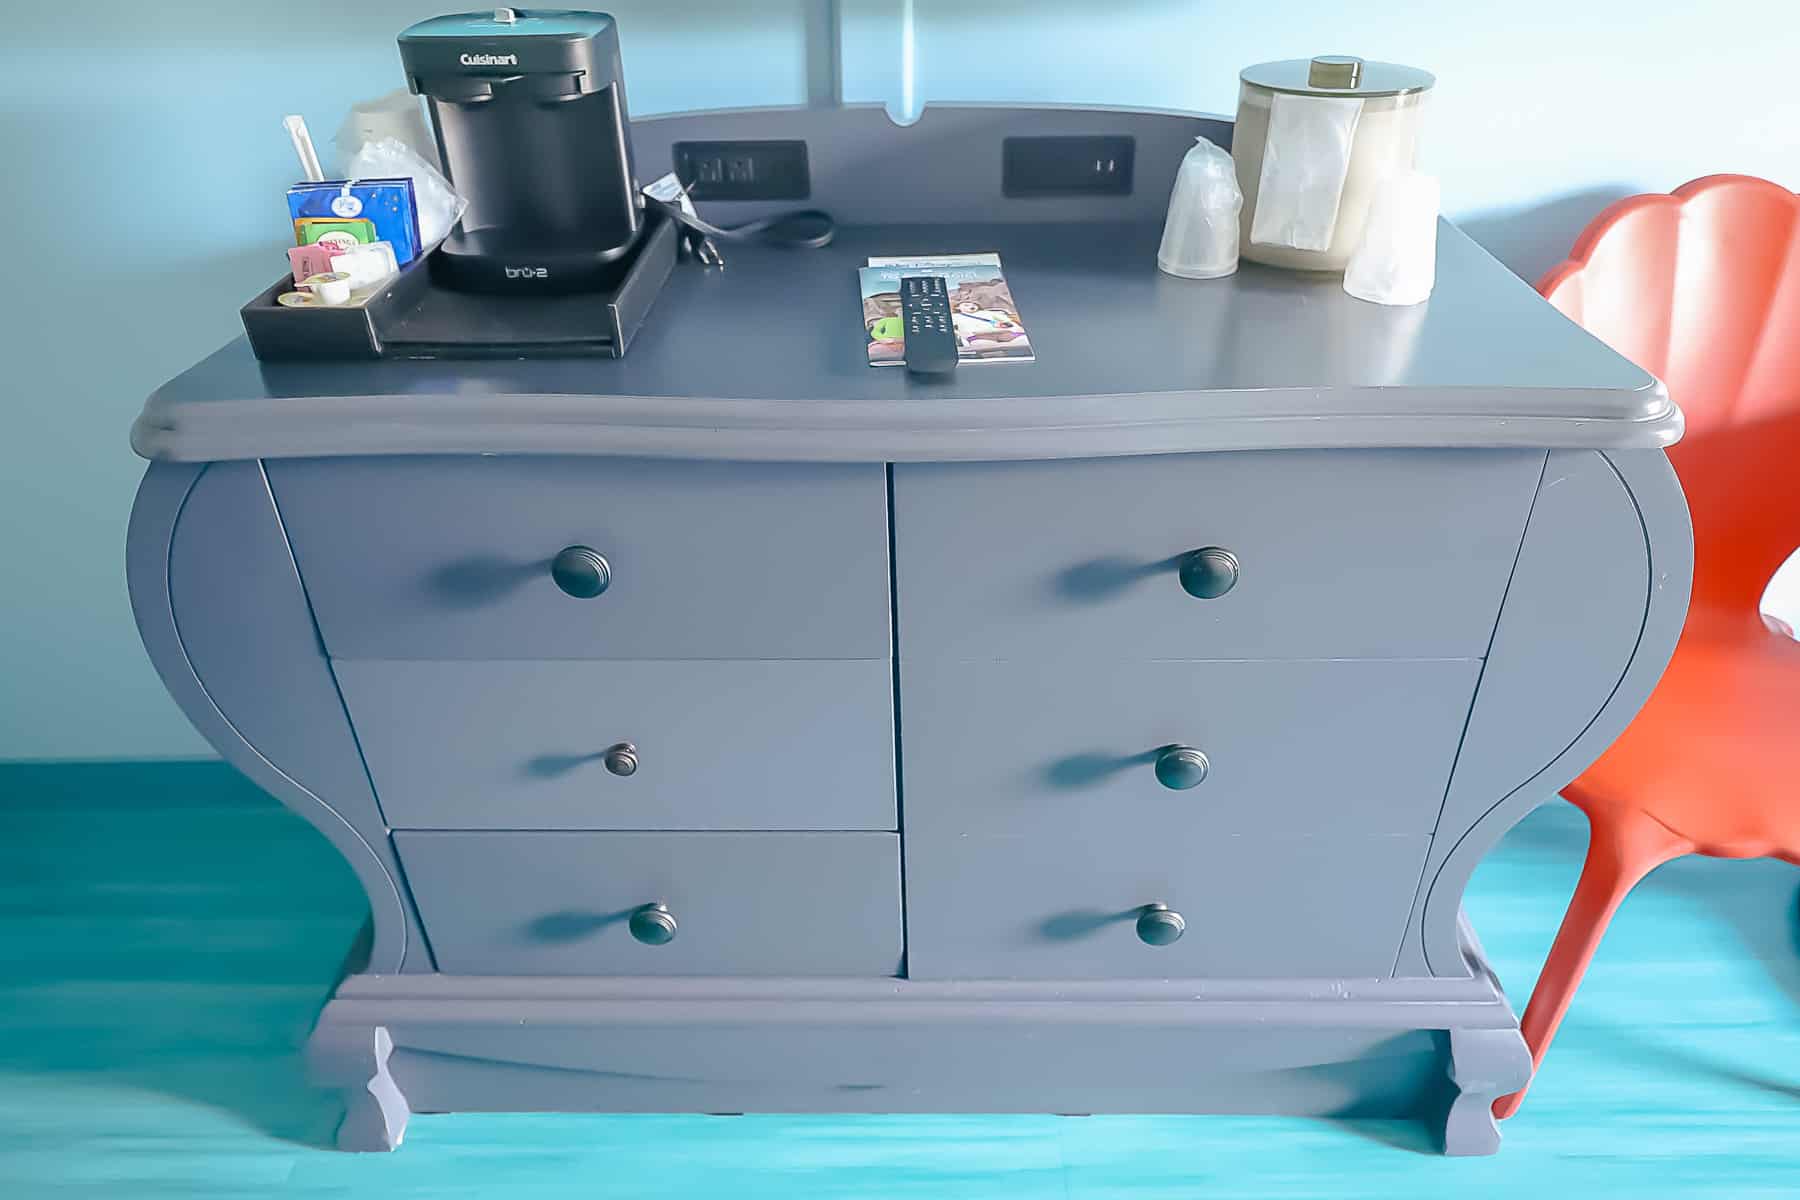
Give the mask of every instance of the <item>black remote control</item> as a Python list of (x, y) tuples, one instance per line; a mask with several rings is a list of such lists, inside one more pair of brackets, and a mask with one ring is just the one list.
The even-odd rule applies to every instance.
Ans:
[(904, 359), (907, 370), (915, 374), (940, 374), (952, 371), (957, 364), (958, 347), (944, 276), (908, 276), (899, 280), (902, 310)]

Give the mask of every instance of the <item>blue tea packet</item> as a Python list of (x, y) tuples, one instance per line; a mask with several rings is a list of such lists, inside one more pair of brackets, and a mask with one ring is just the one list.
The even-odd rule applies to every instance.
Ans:
[(421, 250), (414, 184), (411, 178), (389, 178), (308, 182), (298, 183), (288, 189), (287, 196), (291, 219), (297, 221), (303, 218), (367, 219), (374, 224), (375, 240), (391, 242), (398, 265), (404, 266), (418, 256)]

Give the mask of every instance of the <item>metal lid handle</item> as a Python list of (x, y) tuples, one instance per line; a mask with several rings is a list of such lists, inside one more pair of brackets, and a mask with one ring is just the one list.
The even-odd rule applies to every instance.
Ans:
[(1364, 61), (1356, 56), (1317, 56), (1311, 60), (1308, 76), (1308, 85), (1316, 88), (1353, 89), (1359, 87)]

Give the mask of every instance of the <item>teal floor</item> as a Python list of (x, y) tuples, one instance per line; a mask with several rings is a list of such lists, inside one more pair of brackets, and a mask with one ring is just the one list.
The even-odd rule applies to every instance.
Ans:
[[(1662, 869), (1634, 895), (1609, 937), (1550, 1061), (1497, 1158), (1448, 1160), (1429, 1153), (1430, 1137), (1410, 1124), (1263, 1118), (418, 1116), (397, 1155), (346, 1156), (323, 1149), (338, 1115), (332, 1098), (303, 1084), (296, 1053), (363, 913), (352, 880), (321, 839), (221, 766), (0, 767), (0, 1197), (474, 1197), (937, 1198), (1302, 1197), (1742, 1197), (1800, 1195), (1800, 967), (1796, 941), (1796, 872), (1780, 864), (1688, 860)], [(1528, 990), (1578, 866), (1585, 830), (1574, 811), (1558, 803), (1530, 817), (1479, 870), (1467, 907), (1514, 998)]]

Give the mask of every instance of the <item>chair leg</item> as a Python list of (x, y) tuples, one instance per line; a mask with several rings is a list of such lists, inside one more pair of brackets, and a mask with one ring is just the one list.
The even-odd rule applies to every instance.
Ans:
[[(1692, 844), (1649, 817), (1637, 812), (1617, 813), (1609, 811), (1599, 815), (1589, 811), (1590, 838), (1582, 874), (1520, 1024), (1531, 1055), (1534, 1077), (1611, 919), (1630, 889), (1657, 866), (1691, 851)], [(1494, 1117), (1504, 1119), (1516, 1113), (1530, 1085), (1494, 1102)]]

